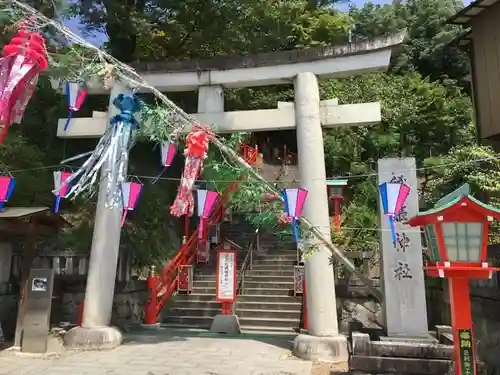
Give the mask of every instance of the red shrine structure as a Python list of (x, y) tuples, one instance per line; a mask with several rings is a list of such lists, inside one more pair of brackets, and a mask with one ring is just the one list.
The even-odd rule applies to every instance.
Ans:
[(423, 226), (430, 260), (426, 263), (424, 268), (430, 277), (447, 278), (449, 287), (454, 345), (454, 357), (456, 374), (465, 375), (473, 375), (477, 373), (475, 357), (475, 341), (472, 326), (469, 279), (480, 279), (491, 278), (493, 272), (500, 269), (488, 265), (487, 258), (488, 232), (490, 224), (495, 220), (500, 220), (500, 210), (481, 202), (470, 195), (470, 186), (466, 184), (460, 188), (439, 200), (433, 209), (422, 212), (408, 221), (411, 226)]

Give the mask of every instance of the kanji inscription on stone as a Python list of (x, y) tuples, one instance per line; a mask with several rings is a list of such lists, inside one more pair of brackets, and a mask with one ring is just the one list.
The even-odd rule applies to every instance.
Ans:
[(402, 261), (398, 261), (397, 264), (397, 268), (396, 266), (393, 270), (394, 274), (394, 279), (400, 280), (407, 279), (411, 279), (413, 278), (412, 273), (412, 271), (407, 262)]

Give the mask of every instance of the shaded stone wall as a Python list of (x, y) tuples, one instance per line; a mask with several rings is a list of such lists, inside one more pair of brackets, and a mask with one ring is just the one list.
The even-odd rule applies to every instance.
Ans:
[[(142, 322), (144, 313), (144, 307), (148, 297), (147, 285), (145, 280), (134, 280), (124, 283), (116, 283), (112, 315), (112, 324), (120, 326)], [(63, 322), (68, 322), (76, 325), (79, 305), (84, 301), (85, 291), (85, 281), (79, 280), (69, 280), (66, 278), (61, 278), (55, 280), (54, 287), (54, 297), (52, 303), (51, 324), (57, 325)], [(17, 315), (18, 293), (5, 293), (0, 295), (0, 321), (5, 339), (8, 340), (12, 339), (15, 331), (15, 324)]]

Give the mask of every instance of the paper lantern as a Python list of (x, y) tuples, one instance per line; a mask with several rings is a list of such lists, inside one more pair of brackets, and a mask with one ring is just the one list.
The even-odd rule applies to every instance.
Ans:
[(135, 182), (126, 182), (122, 184), (122, 189), (123, 209), (122, 220), (121, 225), (123, 226), (125, 222), (128, 212), (134, 210), (137, 204), (140, 194), (142, 190), (142, 184)]
[(308, 190), (301, 188), (289, 188), (284, 190), (283, 188), (282, 195), (284, 202), (285, 207), (285, 211), (288, 217), (292, 218), (292, 228), (295, 239), (298, 245), (300, 239), (299, 236), (299, 226), (298, 228), (299, 219), (302, 214), (303, 207), (308, 194)]
[(163, 141), (161, 145), (161, 161), (164, 168), (170, 167), (177, 152), (176, 144), (169, 141)]
[(54, 208), (54, 213), (59, 212), (61, 198), (66, 198), (71, 188), (71, 184), (65, 182), (72, 176), (72, 172), (61, 171), (57, 171), (53, 173), (54, 179), (54, 190), (59, 192), (55, 193), (56, 197)]
[(14, 178), (10, 176), (0, 176), (0, 210), (1, 212), (4, 208), (5, 203), (9, 200), (14, 190), (16, 183)]
[(87, 88), (77, 83), (72, 82), (66, 84), (66, 94), (68, 102), (69, 109), (70, 111), (64, 127), (65, 132), (69, 126), (73, 113), (78, 111), (83, 103), (86, 97), (87, 93)]
[(208, 220), (216, 205), (216, 202), (219, 195), (217, 192), (200, 189), (197, 192), (198, 214), (200, 218), (200, 223), (198, 233), (199, 240), (202, 241), (204, 240), (206, 220)]
[(384, 214), (388, 217), (390, 225), (392, 237), (393, 242), (396, 242), (395, 218), (399, 213), (403, 207), (409, 194), (410, 190), (410, 186), (405, 184), (397, 183), (384, 183), (379, 185), (380, 192), (382, 203), (383, 210)]

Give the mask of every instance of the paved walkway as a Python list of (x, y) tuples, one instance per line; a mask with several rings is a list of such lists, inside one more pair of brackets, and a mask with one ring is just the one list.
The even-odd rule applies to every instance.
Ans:
[(290, 354), (291, 338), (257, 335), (227, 338), (198, 332), (185, 332), (166, 330), (130, 333), (126, 335), (124, 345), (112, 350), (96, 352), (67, 352), (56, 358), (33, 358), (26, 355), (4, 352), (0, 354), (0, 375), (235, 375), (311, 375), (312, 362), (298, 360)]

